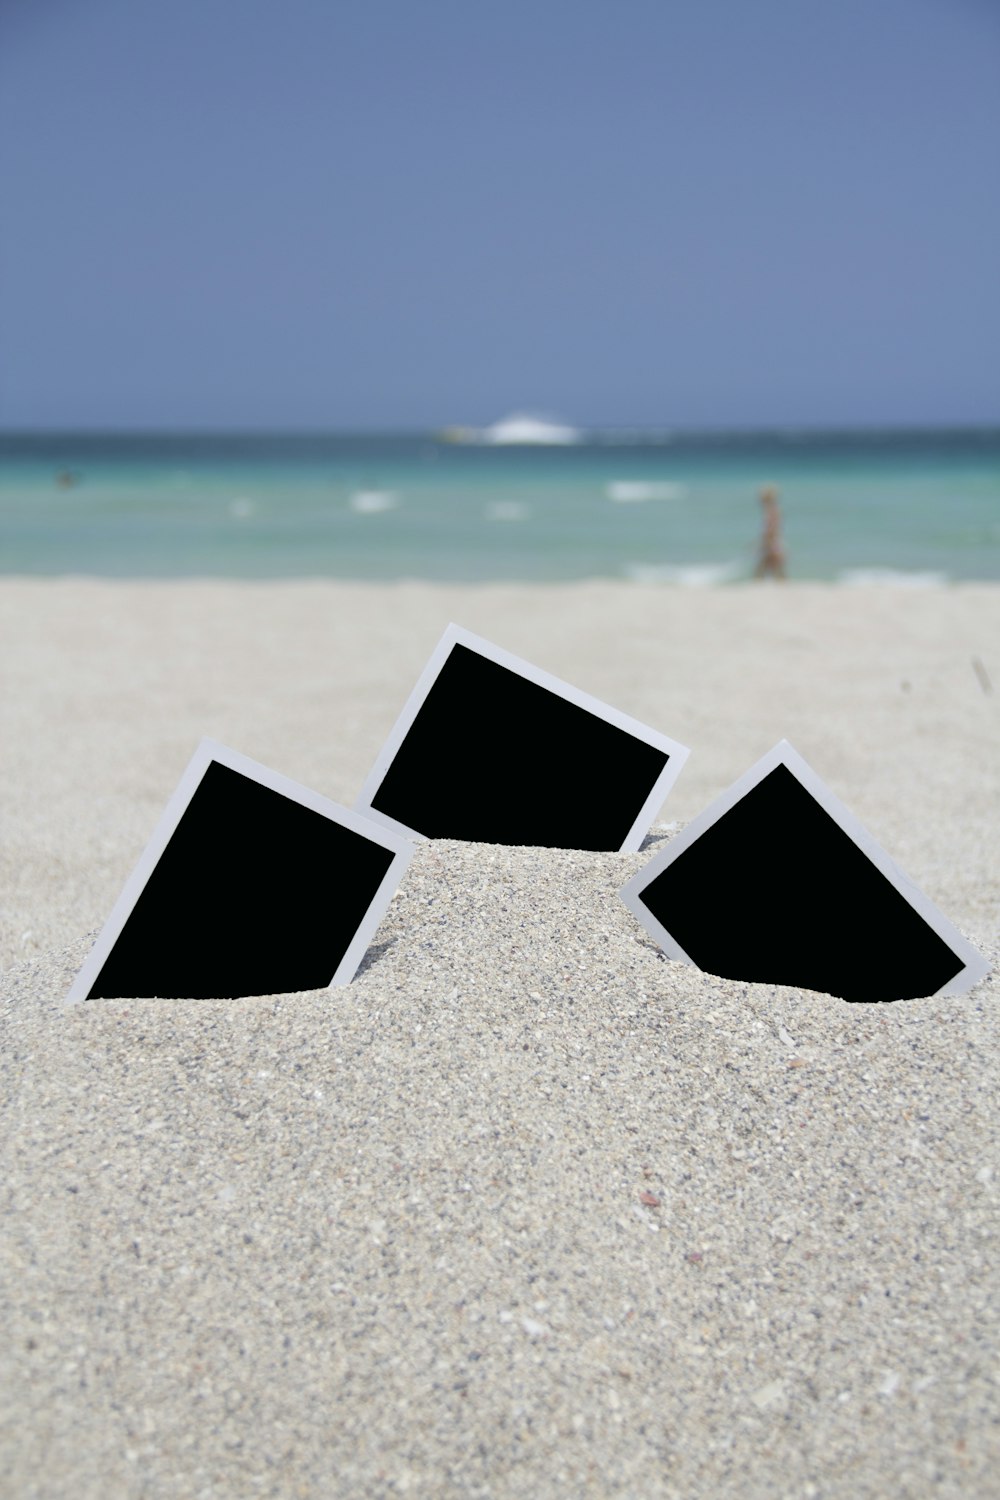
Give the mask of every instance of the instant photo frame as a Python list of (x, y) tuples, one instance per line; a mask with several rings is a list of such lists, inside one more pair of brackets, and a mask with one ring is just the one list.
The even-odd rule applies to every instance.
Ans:
[(459, 626), (449, 624), (380, 752), (355, 804), (357, 811), (411, 837), (437, 837), (496, 844), (636, 851), (689, 753), (686, 747)]
[(985, 960), (921, 891), (916, 888), (789, 743), (782, 741), (678, 834), (620, 892), (624, 903), (669, 957), (731, 979), (799, 986), (853, 1001), (878, 1001), (963, 993), (989, 971)]
[(201, 742), (67, 997), (69, 1002), (126, 996), (231, 997), (340, 986), (350, 982), (413, 854), (413, 844), (396, 833), (207, 738)]

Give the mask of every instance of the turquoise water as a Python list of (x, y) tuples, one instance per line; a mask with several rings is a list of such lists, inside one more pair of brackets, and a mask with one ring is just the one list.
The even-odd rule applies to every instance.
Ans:
[(790, 577), (848, 582), (883, 576), (904, 583), (1000, 578), (1000, 430), (954, 433), (717, 436), (601, 433), (568, 447), (497, 447), (451, 443), (433, 435), (207, 436), (0, 435), (0, 572), (40, 575), (395, 578), (554, 581), (599, 577), (681, 584), (736, 581), (751, 574), (760, 522), (757, 492), (768, 481), (779, 486)]

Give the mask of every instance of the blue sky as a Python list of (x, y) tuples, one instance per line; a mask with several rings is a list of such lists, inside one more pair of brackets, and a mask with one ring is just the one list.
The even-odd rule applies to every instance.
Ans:
[(489, 422), (516, 408), (589, 424), (734, 427), (1000, 421), (1000, 6), (989, 0), (490, 0), (4, 0), (0, 23), (0, 426), (130, 428), (377, 428)]

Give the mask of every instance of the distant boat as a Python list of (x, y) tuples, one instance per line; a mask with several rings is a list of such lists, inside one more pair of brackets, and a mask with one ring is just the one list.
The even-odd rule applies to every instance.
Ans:
[(495, 445), (532, 444), (569, 445), (580, 441), (581, 433), (571, 426), (552, 422), (529, 414), (515, 413), (484, 429), (481, 435), (481, 441)]
[(571, 445), (581, 440), (582, 434), (578, 429), (525, 413), (515, 413), (485, 428), (453, 427), (445, 429), (440, 436), (446, 441), (461, 443), (481, 443), (491, 445)]

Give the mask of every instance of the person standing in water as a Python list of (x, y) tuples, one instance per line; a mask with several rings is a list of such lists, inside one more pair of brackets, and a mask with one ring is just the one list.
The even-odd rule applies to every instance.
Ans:
[(786, 578), (786, 554), (781, 534), (781, 514), (778, 503), (778, 491), (773, 485), (767, 485), (760, 490), (760, 500), (763, 510), (763, 523), (758, 560), (755, 570), (755, 577), (763, 578), (769, 575), (782, 580)]

